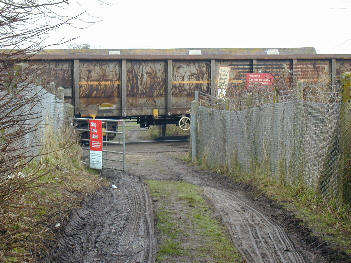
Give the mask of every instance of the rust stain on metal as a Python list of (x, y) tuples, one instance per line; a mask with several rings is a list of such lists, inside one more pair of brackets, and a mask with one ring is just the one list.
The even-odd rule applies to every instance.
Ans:
[(194, 62), (184, 61), (180, 62), (176, 61), (173, 64), (173, 82), (176, 83), (172, 88), (172, 95), (175, 96), (193, 95), (195, 90), (205, 92), (209, 92), (210, 74), (210, 62)]
[(291, 66), (292, 66), (289, 60), (279, 60), (277, 61), (259, 61), (255, 67), (255, 72), (262, 73), (269, 73), (273, 76), (274, 80), (273, 84), (273, 88), (280, 91), (284, 90), (288, 90), (291, 88), (292, 80), (292, 70)]
[(210, 61), (173, 61), (173, 74), (172, 97), (172, 108), (176, 109), (176, 114), (183, 114), (190, 106), (191, 102), (194, 98), (195, 91), (200, 91), (204, 93), (210, 93)]
[(45, 86), (54, 81), (56, 87), (62, 87), (66, 89), (72, 88), (72, 62), (68, 61), (47, 61), (43, 62), (31, 61), (30, 65), (37, 76), (40, 77), (41, 84)]
[[(158, 109), (160, 115), (167, 114), (165, 110), (167, 90), (167, 59), (173, 59), (173, 77), (171, 93), (172, 97), (171, 113), (176, 114), (186, 113), (194, 96), (194, 91), (196, 90), (206, 93), (210, 91), (210, 59), (216, 59), (216, 78), (213, 83), (218, 86), (218, 70), (221, 66), (230, 68), (229, 79), (226, 83), (228, 87), (226, 94), (229, 97), (239, 97), (247, 91), (245, 73), (252, 73), (252, 59), (256, 60), (254, 72), (259, 73), (271, 73), (274, 77), (274, 88), (283, 89), (292, 88), (293, 80), (303, 84), (306, 90), (314, 84), (324, 84), (326, 90), (331, 82), (331, 59), (336, 59), (336, 68), (337, 80), (342, 73), (351, 71), (351, 55), (289, 55), (279, 56), (245, 55), (240, 56), (217, 54), (207, 54), (203, 56), (192, 56), (163, 54), (162, 56), (156, 55), (144, 55), (130, 54), (122, 56), (105, 56), (85, 54), (72, 54), (65, 56), (54, 54), (59, 60), (37, 61), (30, 61), (30, 64), (37, 68), (43, 83), (55, 82), (56, 87), (60, 86), (68, 89), (72, 89), (72, 57), (81, 55), (80, 68), (80, 105), (83, 113), (89, 113), (103, 109), (101, 105), (112, 104), (110, 113), (105, 109), (104, 116), (111, 116), (120, 114), (121, 102), (121, 59), (127, 59), (127, 112), (128, 116), (152, 115), (152, 109)], [(314, 97), (319, 95), (312, 91), (307, 93)], [(297, 60), (292, 68), (292, 58)]]
[[(216, 78), (216, 86), (218, 89), (218, 85), (219, 71), (221, 67), (228, 67), (230, 68), (228, 85), (226, 91), (226, 97), (231, 98), (239, 96), (244, 92), (246, 92), (245, 81), (246, 77), (246, 73), (251, 73), (251, 62), (247, 60), (248, 61), (219, 61), (216, 66), (216, 73), (217, 71)], [(216, 95), (217, 93), (219, 91), (216, 91)]]
[[(112, 116), (120, 114), (121, 103), (120, 102), (120, 73), (121, 69), (120, 62), (92, 61), (80, 61), (80, 80), (79, 84), (80, 98), (80, 106), (82, 114), (96, 114), (100, 116)], [(113, 110), (107, 110), (99, 106), (107, 103), (113, 105)]]
[(308, 60), (306, 61), (298, 61), (294, 69), (294, 74), (297, 78), (298, 81), (311, 84), (316, 83), (328, 83), (330, 82), (330, 78), (329, 61), (316, 60), (310, 61), (312, 60)]
[[(290, 88), (292, 73), (291, 75), (290, 61), (286, 61), (280, 60), (275, 61), (267, 60), (268, 61), (257, 60), (253, 66), (252, 61), (248, 60), (231, 60), (227, 61), (219, 61), (216, 66), (216, 85), (218, 90), (219, 81), (218, 80), (221, 67), (230, 68), (229, 75), (229, 80), (226, 85), (227, 85), (226, 89), (224, 93), (226, 98), (234, 99), (238, 100), (240, 105), (240, 100), (244, 99), (248, 94), (253, 92), (257, 94), (260, 98), (267, 97), (267, 101), (270, 101), (269, 94), (272, 94), (272, 89), (286, 89)], [(267, 73), (271, 74), (274, 78), (273, 86), (268, 86), (259, 90), (247, 90), (246, 75), (248, 73)], [(217, 89), (216, 94), (219, 93)], [(221, 87), (222, 89), (226, 87)]]
[(301, 96), (303, 100), (318, 102), (325, 102), (329, 99), (324, 95), (331, 91), (331, 80), (330, 61), (316, 60), (307, 60), (305, 61), (298, 61), (296, 66), (294, 69), (294, 73), (298, 86), (301, 90), (300, 91)]
[(120, 86), (120, 64), (117, 62), (80, 62), (80, 81), (79, 85), (81, 98), (117, 98), (121, 92), (119, 92)]
[(129, 114), (138, 115), (152, 115), (152, 109), (160, 109), (160, 114), (164, 114), (166, 89), (166, 61), (127, 61), (127, 110)]

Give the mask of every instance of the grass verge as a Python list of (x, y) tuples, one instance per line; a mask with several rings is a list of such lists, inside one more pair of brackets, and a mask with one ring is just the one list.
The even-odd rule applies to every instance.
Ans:
[(225, 228), (212, 214), (211, 208), (204, 199), (202, 195), (202, 191), (200, 187), (185, 182), (163, 181), (149, 180), (148, 183), (156, 212), (157, 222), (157, 228), (160, 232), (159, 249), (156, 260), (158, 262), (242, 262), (242, 258), (230, 239)]
[(13, 198), (2, 205), (0, 209), (0, 262), (39, 262), (41, 257), (45, 257), (47, 247), (54, 239), (56, 230), (58, 231), (67, 217), (70, 209), (78, 207), (82, 199), (88, 194), (95, 191), (107, 183), (95, 172), (85, 168), (81, 161), (82, 150), (72, 135), (71, 131), (65, 131), (60, 135), (54, 134), (52, 130), (48, 129), (45, 136), (43, 152), (47, 154), (33, 161), (22, 170), (20, 176), (16, 176), (9, 180), (27, 180), (28, 184), (23, 184), (24, 188)]

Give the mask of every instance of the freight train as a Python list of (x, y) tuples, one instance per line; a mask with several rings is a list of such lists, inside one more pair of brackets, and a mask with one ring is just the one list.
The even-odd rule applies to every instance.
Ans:
[(30, 58), (30, 63), (36, 67), (40, 68), (42, 81), (49, 83), (54, 82), (56, 87), (62, 87), (65, 91), (65, 102), (73, 104), (76, 117), (124, 118), (135, 119), (143, 128), (151, 125), (178, 124), (182, 116), (189, 116), (191, 103), (194, 98), (194, 92), (197, 91), (214, 96), (218, 95), (219, 89), (227, 89), (227, 94), (235, 93), (235, 90), (246, 88), (245, 73), (269, 73), (273, 76), (284, 80), (287, 85), (292, 86), (293, 78), (306, 82), (323, 81), (332, 85), (338, 82), (339, 78), (343, 72), (351, 71), (351, 55), (324, 55), (316, 54), (314, 48), (270, 49), (258, 48), (256, 49), (186, 49), (150, 50), (46, 50)]

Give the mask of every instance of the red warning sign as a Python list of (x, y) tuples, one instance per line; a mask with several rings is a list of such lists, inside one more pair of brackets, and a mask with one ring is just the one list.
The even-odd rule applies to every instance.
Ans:
[(272, 86), (274, 82), (274, 78), (272, 74), (268, 73), (247, 73), (246, 76), (246, 88), (266, 88)]
[(89, 120), (90, 136), (90, 150), (93, 151), (102, 151), (103, 145), (102, 125), (102, 121), (100, 120)]

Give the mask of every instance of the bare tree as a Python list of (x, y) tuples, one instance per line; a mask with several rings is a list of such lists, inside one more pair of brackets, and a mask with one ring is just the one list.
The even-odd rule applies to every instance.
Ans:
[[(27, 183), (35, 178), (17, 178), (20, 170), (35, 157), (24, 145), (23, 141), (28, 133), (32, 132), (37, 128), (38, 118), (33, 110), (39, 101), (41, 92), (33, 92), (31, 85), (37, 82), (38, 67), (31, 67), (30, 64), (21, 64), (39, 51), (48, 46), (47, 38), (57, 29), (68, 26), (83, 28), (96, 21), (84, 11), (80, 11), (74, 14), (67, 15), (66, 10), (73, 1), (65, 0), (0, 0), (0, 207), (13, 196), (25, 190)], [(72, 39), (62, 38), (50, 45), (61, 44)]]

